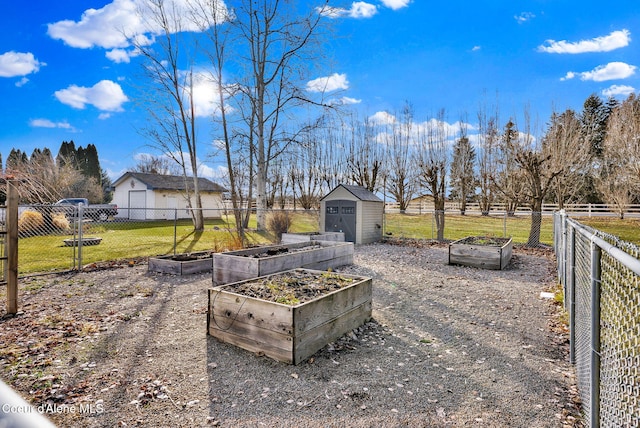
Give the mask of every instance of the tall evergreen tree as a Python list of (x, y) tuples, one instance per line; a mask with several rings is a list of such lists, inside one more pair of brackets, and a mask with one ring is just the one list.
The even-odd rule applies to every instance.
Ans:
[(611, 110), (602, 100), (598, 95), (593, 94), (588, 97), (584, 103), (582, 112), (580, 116), (580, 120), (582, 127), (582, 131), (585, 144), (589, 145), (592, 155), (599, 159), (602, 155), (603, 145), (606, 133), (607, 121)]
[(10, 152), (6, 162), (6, 169), (8, 173), (15, 172), (23, 170), (25, 165), (28, 163), (28, 159), (25, 152), (24, 153), (19, 149), (12, 148), (11, 152)]
[(77, 151), (75, 147), (75, 144), (72, 139), (70, 142), (63, 141), (59, 150), (58, 154), (56, 158), (56, 162), (59, 167), (66, 165), (67, 163), (71, 163), (71, 165), (76, 165), (77, 159)]
[(102, 170), (100, 166), (97, 149), (94, 144), (88, 144), (85, 153), (85, 166), (84, 173), (87, 177), (91, 177), (96, 179), (100, 184), (102, 181)]

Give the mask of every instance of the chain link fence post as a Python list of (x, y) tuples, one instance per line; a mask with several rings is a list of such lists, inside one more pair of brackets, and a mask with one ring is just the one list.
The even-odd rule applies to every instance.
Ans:
[(590, 385), (591, 389), (590, 396), (591, 401), (590, 408), (591, 415), (590, 419), (592, 428), (599, 428), (600, 424), (600, 331), (600, 320), (601, 276), (601, 248), (591, 241), (591, 301), (592, 305), (591, 312), (591, 378)]
[(84, 208), (83, 203), (79, 203), (77, 209), (78, 234), (77, 246), (78, 250), (78, 263), (77, 268), (81, 272), (83, 263), (82, 261), (83, 237), (84, 221), (83, 223), (84, 215)]
[[(575, 365), (576, 359), (576, 286), (576, 233), (574, 227), (569, 228), (570, 263), (569, 270), (569, 276), (568, 283), (566, 287), (567, 291), (565, 294), (565, 308), (569, 311), (570, 357), (570, 363)], [(564, 218), (563, 221), (564, 226), (566, 229), (566, 222)], [(568, 296), (568, 302), (566, 301)]]
[(177, 208), (174, 208), (173, 213), (174, 219), (173, 217), (174, 223), (174, 227), (173, 246), (173, 251), (174, 257), (177, 253)]

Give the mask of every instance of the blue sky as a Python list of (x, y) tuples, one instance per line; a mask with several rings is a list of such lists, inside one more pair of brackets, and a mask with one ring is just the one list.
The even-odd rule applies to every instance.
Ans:
[[(330, 2), (332, 9), (327, 19), (334, 26), (325, 61), (316, 64), (306, 88), (313, 90), (315, 84), (329, 85), (363, 115), (372, 116), (379, 111), (397, 112), (407, 100), (415, 106), (416, 120), (427, 121), (444, 107), (450, 124), (465, 116), (473, 126), (479, 107), (498, 105), (502, 125), (512, 116), (519, 118), (527, 107), (536, 125), (544, 126), (553, 110), (560, 111), (570, 108), (580, 111), (584, 101), (591, 93), (623, 99), (640, 88), (639, 73), (640, 57), (640, 8), (633, 2), (612, 2), (548, 0), (530, 1), (489, 1), (370, 0), (354, 2)], [(68, 0), (56, 2), (38, 0), (26, 3), (7, 2), (0, 17), (0, 112), (0, 152), (5, 160), (12, 147), (30, 153), (35, 148), (49, 147), (56, 154), (62, 141), (72, 140), (78, 145), (96, 144), (102, 166), (114, 179), (135, 163), (136, 154), (154, 152), (138, 130), (145, 122), (144, 110), (134, 94), (141, 74), (140, 60), (122, 35), (122, 28), (129, 34), (144, 34), (135, 12), (141, 0)], [(213, 175), (221, 164), (206, 160), (203, 175)], [(205, 147), (200, 151), (203, 161), (207, 154)]]

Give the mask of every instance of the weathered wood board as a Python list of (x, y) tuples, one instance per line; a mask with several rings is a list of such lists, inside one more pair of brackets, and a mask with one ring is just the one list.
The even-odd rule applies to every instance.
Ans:
[[(283, 245), (247, 249), (214, 254), (213, 259), (213, 285), (221, 285), (262, 276), (297, 268), (303, 268), (321, 270), (352, 264), (354, 248), (353, 243), (345, 242), (310, 241)], [(297, 250), (292, 252), (257, 258), (251, 256), (262, 253), (269, 249), (275, 249), (283, 247)]]
[(186, 275), (205, 272), (211, 272), (213, 268), (213, 262), (211, 254), (208, 252), (199, 252), (190, 254), (197, 258), (194, 260), (174, 260), (174, 256), (170, 255), (164, 256), (150, 257), (148, 261), (148, 271), (155, 272), (168, 273), (178, 275)]
[(454, 264), (494, 270), (501, 270), (508, 266), (512, 256), (512, 240), (508, 239), (502, 246), (492, 245), (480, 245), (463, 243), (467, 238), (449, 244), (449, 264)]
[[(229, 343), (252, 352), (263, 354), (276, 360), (291, 364), (300, 364), (327, 344), (371, 319), (372, 311), (372, 278), (357, 277), (352, 275), (340, 274), (358, 280), (352, 284), (307, 302), (292, 306), (268, 301), (246, 296), (232, 292), (234, 284), (222, 285), (209, 289), (209, 298), (207, 320), (207, 333), (223, 342)], [(319, 274), (323, 271), (311, 271)]]
[(285, 244), (302, 242), (317, 241), (342, 242), (345, 242), (345, 236), (343, 232), (324, 232), (320, 233), (307, 234), (287, 233), (282, 233), (281, 243)]

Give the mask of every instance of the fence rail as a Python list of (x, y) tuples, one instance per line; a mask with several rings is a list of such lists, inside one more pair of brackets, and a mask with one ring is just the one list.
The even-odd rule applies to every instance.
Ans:
[(638, 257), (640, 249), (632, 244), (623, 242), (612, 236), (588, 227), (570, 218), (564, 212), (554, 216), (554, 245), (558, 263), (558, 276), (564, 290), (565, 308), (569, 312), (570, 335), (570, 359), (577, 367), (578, 383), (586, 422), (592, 427), (640, 427), (640, 261)]
[[(576, 216), (619, 216), (619, 207), (609, 204), (565, 204), (562, 208), (566, 212)], [(431, 212), (435, 209), (433, 203), (428, 201), (414, 202), (409, 204), (405, 212), (410, 213), (426, 213)], [(623, 211), (626, 217), (640, 217), (640, 204), (631, 204), (624, 207)], [(508, 211), (506, 204), (500, 203), (492, 205), (489, 213), (493, 215), (498, 215)], [(543, 204), (542, 209), (542, 213), (551, 214), (560, 210), (559, 204)], [(470, 214), (483, 212), (478, 203), (469, 203), (466, 207), (466, 213)], [(445, 205), (445, 211), (450, 212), (460, 212), (460, 204), (457, 202), (447, 202)], [(393, 213), (400, 212), (399, 205), (395, 202), (387, 202), (385, 205), (386, 212)], [(524, 206), (519, 206), (513, 211), (517, 214), (524, 214), (531, 213), (531, 209)]]

